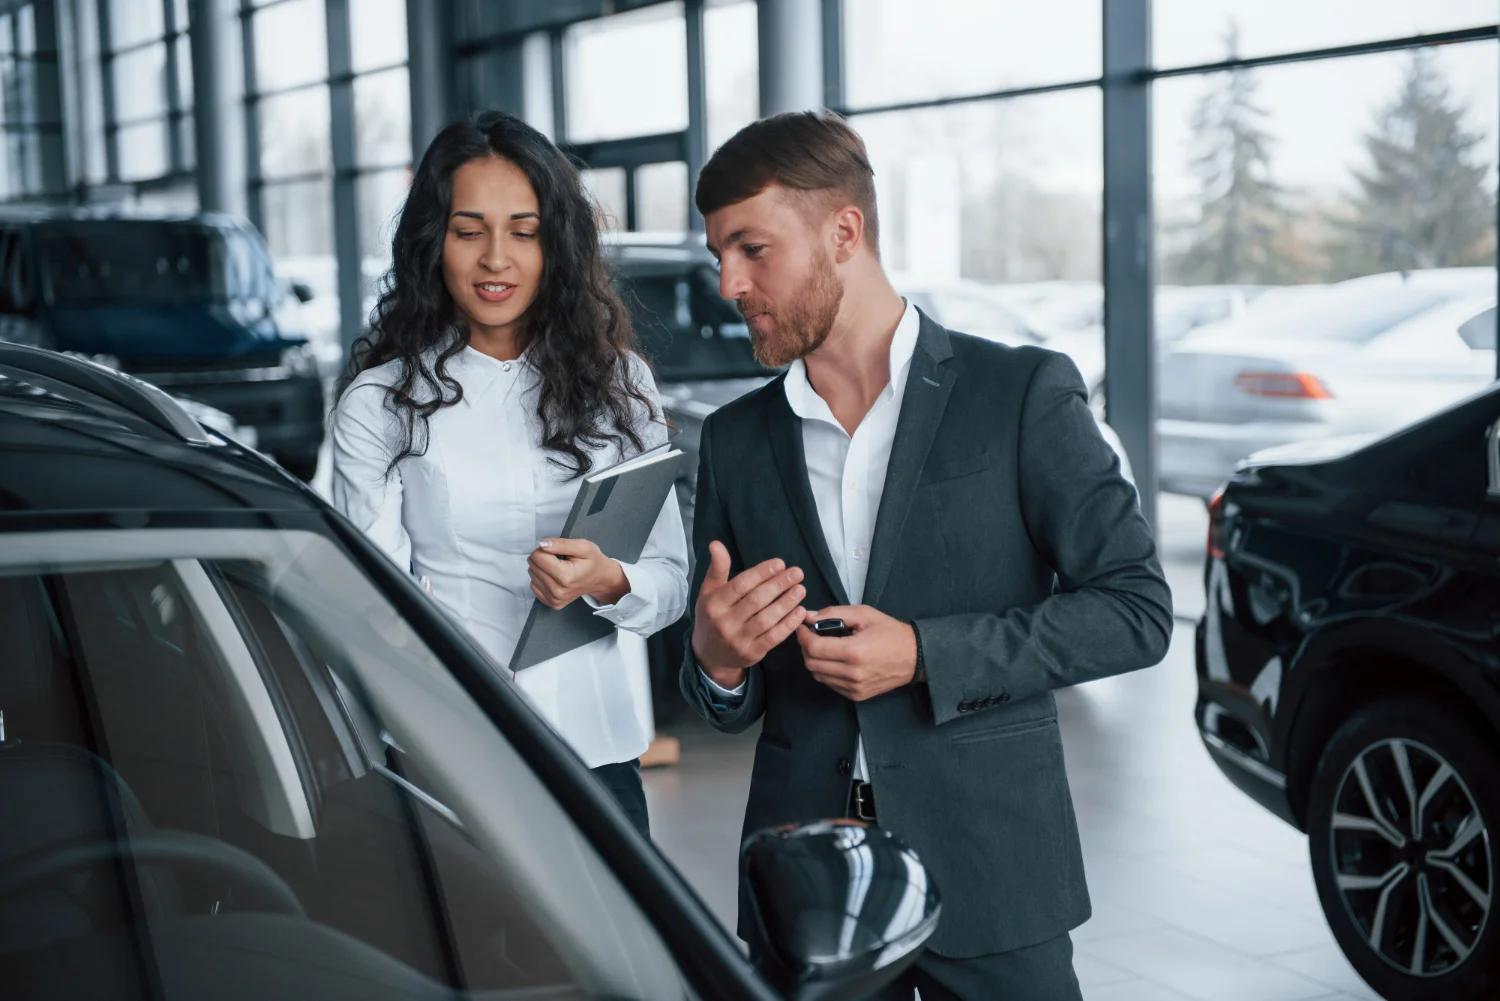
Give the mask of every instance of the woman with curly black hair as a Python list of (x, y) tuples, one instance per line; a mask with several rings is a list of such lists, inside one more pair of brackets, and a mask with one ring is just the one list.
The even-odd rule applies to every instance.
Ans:
[(582, 476), (667, 442), (667, 429), (651, 372), (636, 354), (628, 315), (608, 282), (594, 209), (576, 169), (547, 138), (512, 115), (490, 111), (439, 133), (421, 160), (394, 235), (393, 264), (367, 334), (351, 357), (351, 382), (341, 395), (332, 420), (334, 502), (337, 507), (460, 619), (498, 665), (508, 664), (533, 599), (556, 609), (582, 599), (617, 627), (614, 635), (516, 674), (515, 683), (614, 793), (641, 831), (648, 829), (637, 760), (652, 736), (643, 638), (681, 617), (687, 601), (687, 553), (679, 510), (669, 497), (639, 561), (622, 565), (587, 541), (558, 538)]

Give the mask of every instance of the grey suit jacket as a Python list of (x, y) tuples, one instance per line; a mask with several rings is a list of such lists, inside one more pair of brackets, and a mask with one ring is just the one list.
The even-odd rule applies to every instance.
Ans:
[[(931, 872), (945, 903), (940, 928), (928, 946), (941, 955), (963, 957), (1007, 951), (1050, 939), (1082, 923), (1091, 914), (1052, 690), (1153, 665), (1165, 655), (1172, 629), (1171, 600), (1137, 497), (1087, 408), (1084, 383), (1067, 357), (1041, 348), (1005, 346), (947, 331), (924, 315), (877, 517), (864, 602), (892, 616), (917, 623), (924, 649), (928, 682), (855, 704), (810, 678), (794, 636), (750, 670), (744, 700), (731, 711), (718, 711), (705, 695), (690, 646), (681, 673), (681, 690), (694, 708), (720, 730), (738, 732), (765, 717), (755, 756), (744, 830), (844, 814), (857, 735), (863, 736), (880, 822), (913, 847)], [(715, 538), (728, 546), (735, 572), (777, 556), (805, 570), (808, 609), (847, 603), (820, 526), (804, 463), (801, 432), (779, 379), (715, 412), (702, 429), (694, 537), (697, 595)], [(749, 932), (741, 900), (741, 934)]]

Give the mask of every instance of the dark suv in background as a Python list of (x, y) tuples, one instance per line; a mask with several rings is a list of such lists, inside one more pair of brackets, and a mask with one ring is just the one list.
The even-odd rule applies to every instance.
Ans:
[[(8, 209), (0, 214), (0, 340), (81, 354), (164, 388), (173, 396), (195, 400), (229, 414), (241, 428), (254, 428), (256, 445), (298, 476), (312, 478), (324, 432), (324, 390), (316, 359), (303, 336), (287, 328), (283, 315), (288, 293), (275, 277), (264, 241), (249, 223), (224, 215), (145, 216), (83, 209)], [(305, 287), (295, 286), (297, 298), (311, 297)]]
[(1328, 441), (1285, 446), (1252, 456), (1210, 504), (1205, 614), (1197, 629), (1198, 725), (1211, 757), (1238, 787), (1308, 835), (1312, 867), (1323, 910), (1346, 957), (1371, 986), (1391, 1001), (1478, 1001), (1500, 997), (1500, 872), (1500, 424), (1500, 387), (1495, 387), (1375, 442)]

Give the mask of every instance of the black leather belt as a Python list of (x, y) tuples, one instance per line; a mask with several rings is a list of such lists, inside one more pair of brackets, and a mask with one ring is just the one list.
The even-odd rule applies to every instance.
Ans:
[(848, 810), (848, 814), (851, 818), (873, 823), (877, 821), (873, 788), (869, 782), (856, 781), (852, 783)]

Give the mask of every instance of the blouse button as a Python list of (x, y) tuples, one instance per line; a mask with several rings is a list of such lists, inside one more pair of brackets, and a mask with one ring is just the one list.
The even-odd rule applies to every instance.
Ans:
[(506, 372), (511, 371), (512, 367), (512, 362), (504, 362), (502, 365), (502, 370)]

